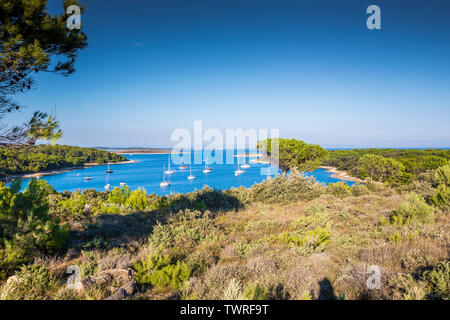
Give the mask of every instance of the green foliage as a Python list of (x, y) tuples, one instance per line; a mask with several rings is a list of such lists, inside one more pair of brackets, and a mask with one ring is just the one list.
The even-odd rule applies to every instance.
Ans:
[(94, 275), (97, 271), (98, 269), (98, 265), (92, 252), (86, 251), (82, 251), (83, 260), (79, 266), (81, 272), (81, 276), (84, 278)]
[(128, 186), (124, 186), (123, 188), (115, 187), (108, 197), (108, 202), (118, 205), (125, 205), (127, 199), (130, 194), (130, 190)]
[(78, 192), (74, 192), (70, 198), (62, 201), (58, 204), (61, 205), (63, 209), (68, 211), (71, 215), (80, 216), (81, 216), (85, 213), (85, 209), (87, 202), (85, 198), (82, 194)]
[(214, 242), (220, 237), (221, 233), (214, 221), (211, 217), (198, 211), (184, 210), (186, 211), (181, 211), (169, 219), (168, 223), (164, 224), (158, 223), (154, 228), (149, 240), (152, 245), (158, 248), (175, 249), (184, 254), (188, 253), (193, 247), (203, 242), (209, 241)]
[(23, 193), (18, 193), (0, 183), (0, 205), (2, 209), (0, 212), (0, 269), (3, 276), (16, 268), (21, 264), (27, 262), (36, 251), (53, 252), (60, 250), (65, 246), (68, 238), (68, 226), (60, 224), (59, 220), (51, 218), (48, 213), (49, 207), (48, 196), (55, 191), (45, 181), (33, 179)]
[(422, 197), (414, 193), (410, 193), (406, 198), (396, 209), (390, 218), (390, 223), (400, 225), (416, 222), (423, 223), (429, 223), (434, 221), (434, 211), (433, 207), (429, 206)]
[(398, 177), (402, 176), (404, 169), (404, 165), (400, 162), (394, 159), (390, 158), (386, 158), (380, 155), (367, 154), (363, 156), (359, 159), (359, 164), (361, 168), (361, 175), (370, 177), (373, 180), (380, 181), (384, 181), (389, 180), (395, 182)]
[(0, 147), (0, 178), (15, 175), (55, 170), (72, 167), (80, 166), (86, 163), (99, 163), (101, 158), (111, 162), (125, 161), (127, 159), (121, 155), (102, 150), (91, 148), (85, 148), (69, 146), (55, 145), (38, 145), (36, 146), (26, 146), (18, 148)]
[(247, 285), (244, 290), (244, 299), (247, 300), (267, 300), (268, 296), (264, 288), (258, 283), (252, 283), (248, 285)]
[(445, 210), (449, 210), (450, 206), (450, 187), (446, 185), (442, 184), (440, 185), (439, 185), (431, 199), (432, 204), (441, 209)]
[[(2, 0), (0, 4), (0, 112), (1, 116), (8, 112), (22, 108), (9, 95), (19, 94), (33, 89), (33, 73), (42, 72), (51, 72), (68, 75), (75, 71), (74, 66), (76, 56), (79, 50), (87, 46), (86, 37), (80, 29), (69, 30), (65, 24), (69, 16), (66, 12), (65, 8), (71, 4), (78, 4), (78, 0), (64, 0), (64, 14), (60, 15), (50, 15), (47, 11), (47, 0), (22, 0), (8, 1)], [(45, 122), (39, 120), (40, 124), (32, 123), (28, 126), (13, 127), (2, 133), (0, 144), (7, 144), (11, 143), (18, 144), (25, 142), (28, 137), (29, 144), (34, 144), (36, 140), (41, 138), (53, 140), (59, 138), (61, 134), (57, 122), (52, 116)]]
[(443, 261), (438, 264), (436, 268), (424, 272), (423, 277), (429, 284), (431, 288), (432, 297), (436, 299), (440, 299), (449, 300), (450, 298), (450, 261)]
[(438, 168), (436, 173), (435, 176), (439, 184), (446, 185), (444, 186), (450, 187), (450, 164), (448, 164), (444, 166)]
[[(281, 170), (285, 173), (295, 168), (301, 171), (314, 171), (328, 155), (328, 151), (318, 145), (305, 143), (305, 142), (293, 139), (285, 139), (279, 138), (277, 139), (267, 139), (263, 141), (259, 141), (257, 145), (258, 150), (269, 156), (269, 158), (278, 158), (278, 163)], [(278, 145), (278, 155), (276, 151)]]
[(142, 211), (149, 205), (149, 202), (147, 198), (145, 189), (141, 190), (140, 187), (138, 190), (134, 190), (129, 193), (129, 195), (124, 204), (134, 209)]
[(175, 259), (168, 255), (155, 254), (148, 256), (141, 261), (135, 263), (134, 267), (136, 271), (136, 279), (139, 284), (149, 284), (153, 287), (161, 289), (178, 290), (186, 280), (188, 280), (191, 274), (191, 270), (183, 261), (175, 261)]
[(286, 244), (294, 248), (301, 248), (305, 254), (309, 254), (313, 252), (320, 252), (324, 251), (326, 247), (330, 242), (331, 232), (329, 228), (318, 227), (314, 229), (306, 232), (284, 232), (276, 236), (272, 237), (272, 240), (277, 243), (281, 243)]
[[(346, 171), (357, 177), (364, 178), (372, 176), (373, 179), (396, 184), (407, 184), (418, 179), (420, 174), (435, 169), (446, 164), (450, 158), (450, 150), (434, 149), (421, 150), (415, 149), (406, 150), (404, 149), (372, 149), (334, 150), (330, 152), (330, 157), (325, 161), (325, 165), (333, 166), (341, 170)], [(401, 165), (393, 161), (386, 163), (387, 159), (397, 160)]]
[(235, 189), (231, 189), (231, 193), (241, 200), (245, 203), (252, 203), (256, 202), (269, 203), (281, 203), (296, 200), (310, 200), (318, 197), (323, 193), (324, 189), (322, 185), (318, 183), (314, 183), (314, 180), (303, 175), (296, 170), (294, 170), (286, 177), (282, 177), (278, 176), (269, 180), (264, 181), (258, 184), (253, 185), (250, 189), (241, 188)]
[(49, 298), (48, 293), (55, 290), (58, 286), (58, 283), (56, 279), (45, 267), (38, 265), (32, 265), (28, 266), (22, 266), (16, 274), (14, 279), (3, 285), (0, 290), (0, 300), (44, 300)]
[(28, 145), (35, 145), (38, 139), (49, 141), (52, 145), (61, 138), (63, 134), (61, 128), (60, 130), (59, 121), (54, 116), (50, 116), (45, 113), (36, 111), (38, 112), (34, 112), (32, 119), (26, 124), (26, 131), (28, 139), (27, 142)]
[(346, 183), (342, 181), (335, 183), (329, 183), (327, 186), (327, 192), (328, 192), (333, 195), (339, 197), (343, 197), (352, 195), (352, 188)]

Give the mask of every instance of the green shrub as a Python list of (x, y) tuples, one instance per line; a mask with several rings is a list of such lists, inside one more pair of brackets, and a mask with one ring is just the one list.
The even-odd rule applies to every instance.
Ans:
[(18, 193), (16, 188), (10, 189), (0, 183), (0, 205), (2, 209), (0, 213), (0, 250), (1, 254), (0, 267), (0, 275), (5, 276), (20, 264), (30, 260), (32, 256), (40, 251), (49, 252), (55, 252), (65, 247), (68, 239), (68, 225), (61, 225), (58, 219), (53, 219), (49, 214), (49, 205), (48, 196), (54, 192), (51, 186), (47, 184), (44, 180), (39, 180), (33, 179), (22, 193)]
[(294, 248), (301, 248), (301, 251), (307, 254), (314, 252), (322, 252), (330, 242), (331, 232), (329, 228), (316, 227), (318, 228), (303, 233), (289, 232), (284, 232), (278, 235), (273, 237), (274, 242), (286, 244)]
[(268, 296), (263, 287), (258, 283), (252, 283), (248, 285), (247, 285), (244, 290), (244, 299), (247, 300), (264, 300), (268, 299)]
[(444, 210), (448, 210), (450, 207), (450, 187), (446, 185), (442, 184), (440, 185), (439, 185), (434, 194), (431, 198), (431, 203), (436, 206), (436, 207)]
[(341, 182), (333, 183), (329, 183), (327, 186), (327, 192), (335, 196), (340, 197), (344, 197), (348, 196), (352, 194), (352, 190), (351, 187), (348, 186), (346, 182), (340, 181)]
[(406, 198), (396, 209), (390, 218), (390, 223), (400, 225), (414, 222), (427, 223), (434, 221), (434, 210), (432, 206), (427, 205), (424, 199), (420, 196), (414, 193), (410, 193)]
[(139, 284), (148, 284), (159, 289), (163, 289), (178, 290), (185, 281), (188, 280), (191, 274), (191, 269), (182, 261), (176, 261), (169, 255), (156, 254), (147, 257), (141, 261), (134, 264), (134, 267), (136, 271), (136, 279)]
[(278, 176), (254, 185), (249, 189), (230, 189), (236, 193), (238, 198), (245, 199), (245, 202), (280, 203), (284, 203), (296, 200), (311, 200), (320, 196), (323, 192), (322, 184), (316, 183), (314, 179), (305, 176), (293, 169), (292, 172), (286, 177)]
[(448, 164), (444, 166), (438, 168), (436, 173), (435, 176), (439, 184), (442, 184), (448, 187), (450, 187), (450, 164)]
[(81, 276), (84, 278), (94, 275), (98, 270), (98, 265), (92, 252), (84, 251), (82, 251), (83, 259), (83, 260), (79, 266), (81, 272)]
[(115, 187), (108, 197), (108, 202), (118, 205), (123, 205), (126, 203), (127, 199), (130, 194), (130, 190), (128, 186), (124, 186), (123, 188)]
[(432, 270), (426, 271), (424, 272), (423, 277), (429, 284), (431, 288), (432, 298), (438, 299), (442, 299), (446, 300), (450, 299), (450, 261), (443, 261), (438, 264), (437, 267)]
[(86, 211), (86, 206), (87, 202), (83, 195), (78, 192), (74, 192), (70, 198), (66, 200), (62, 200), (59, 204), (67, 212), (69, 212), (69, 215), (82, 216), (83, 216)]
[(24, 266), (16, 273), (15, 277), (2, 286), (0, 290), (0, 300), (44, 300), (50, 298), (50, 294), (58, 288), (58, 283), (56, 279), (45, 267), (38, 265), (32, 265), (28, 266)]
[(125, 202), (125, 204), (133, 209), (139, 210), (142, 211), (148, 206), (149, 202), (147, 198), (145, 189), (141, 190), (140, 188), (137, 190), (132, 190)]

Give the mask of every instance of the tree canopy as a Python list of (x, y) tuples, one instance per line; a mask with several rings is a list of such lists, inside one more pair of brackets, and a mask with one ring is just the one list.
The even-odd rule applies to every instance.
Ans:
[[(312, 171), (321, 165), (322, 160), (326, 158), (329, 152), (320, 146), (315, 144), (309, 144), (299, 140), (293, 139), (286, 139), (278, 138), (276, 139), (267, 139), (263, 141), (259, 141), (257, 145), (258, 150), (268, 155), (268, 156), (272, 163), (276, 163), (275, 158), (278, 157), (278, 165), (284, 174), (288, 171), (295, 168), (301, 171)], [(278, 146), (278, 150), (273, 149), (274, 146)]]
[[(66, 76), (74, 72), (74, 65), (76, 56), (79, 50), (87, 46), (86, 35), (78, 29), (69, 30), (66, 25), (69, 16), (65, 13), (68, 6), (79, 3), (75, 0), (65, 0), (63, 4), (64, 14), (51, 16), (47, 11), (47, 0), (0, 0), (0, 121), (6, 114), (22, 108), (11, 96), (31, 90), (34, 86), (33, 74), (40, 72), (52, 72)], [(13, 127), (3, 124), (0, 128), (0, 144), (4, 144), (25, 141), (29, 138), (25, 126)], [(54, 119), (50, 119), (50, 123), (54, 122)]]

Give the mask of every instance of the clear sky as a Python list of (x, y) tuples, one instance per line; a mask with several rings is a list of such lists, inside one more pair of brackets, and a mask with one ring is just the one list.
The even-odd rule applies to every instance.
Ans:
[[(171, 146), (170, 133), (177, 128), (193, 129), (193, 120), (203, 120), (205, 128), (277, 128), (282, 137), (295, 138), (329, 147), (450, 147), (450, 0), (419, 1), (409, 0), (188, 0), (85, 0), (86, 11), (82, 18), (83, 28), (88, 37), (88, 47), (79, 54), (76, 64), (76, 73), (66, 78), (51, 74), (38, 75), (38, 89), (16, 98), (28, 107), (24, 112), (11, 117), (15, 122), (29, 118), (33, 110), (52, 111), (55, 107), (65, 135), (61, 143), (84, 146), (141, 147)], [(381, 7), (381, 30), (368, 30), (366, 26), (366, 7), (375, 3)], [(49, 0), (49, 11), (62, 13), (62, 0)]]

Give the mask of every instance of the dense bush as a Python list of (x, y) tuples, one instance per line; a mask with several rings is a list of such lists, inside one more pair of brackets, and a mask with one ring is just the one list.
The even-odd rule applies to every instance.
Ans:
[(241, 189), (230, 189), (239, 199), (243, 199), (247, 203), (259, 202), (266, 203), (277, 203), (288, 202), (294, 200), (310, 200), (320, 196), (323, 192), (323, 186), (310, 178), (306, 177), (294, 169), (287, 177), (278, 176), (254, 185), (249, 189), (239, 188)]
[(439, 184), (444, 184), (442, 185), (450, 186), (450, 164), (448, 164), (444, 166), (438, 168), (436, 172), (436, 180), (437, 180)]
[(396, 209), (390, 218), (390, 223), (399, 225), (411, 223), (415, 222), (424, 223), (428, 223), (434, 221), (434, 211), (433, 207), (429, 206), (422, 197), (414, 193), (410, 193), (406, 198)]
[[(337, 150), (330, 151), (329, 159), (325, 160), (325, 165), (337, 167), (338, 169), (346, 171), (357, 177), (364, 178), (368, 176), (377, 180), (381, 180), (396, 184), (406, 184), (416, 180), (420, 174), (437, 168), (446, 164), (450, 158), (450, 150), (434, 149), (419, 150), (417, 149), (404, 150), (398, 149), (376, 149), (373, 148), (369, 149)], [(366, 160), (373, 160), (371, 161), (361, 161), (364, 156)]]
[(28, 266), (22, 266), (13, 278), (12, 278), (0, 288), (0, 300), (41, 300), (50, 298), (47, 294), (57, 289), (59, 284), (55, 277), (44, 267), (39, 265), (38, 265), (32, 265)]
[(424, 272), (423, 277), (426, 281), (428, 281), (430, 286), (431, 292), (433, 298), (448, 300), (450, 299), (450, 261), (445, 261), (439, 263), (437, 267), (431, 270)]
[(18, 187), (11, 189), (0, 183), (0, 205), (2, 209), (0, 212), (0, 276), (4, 276), (22, 264), (30, 260), (35, 251), (52, 252), (58, 251), (64, 247), (68, 238), (68, 226), (60, 224), (59, 220), (50, 217), (49, 212), (49, 207), (48, 196), (55, 191), (44, 180), (32, 180), (23, 193), (17, 193)]
[(141, 261), (135, 263), (134, 267), (136, 271), (136, 279), (139, 284), (148, 284), (159, 289), (164, 289), (177, 290), (180, 288), (184, 281), (188, 280), (191, 274), (191, 269), (183, 262), (175, 259), (169, 255), (156, 254), (148, 256)]

